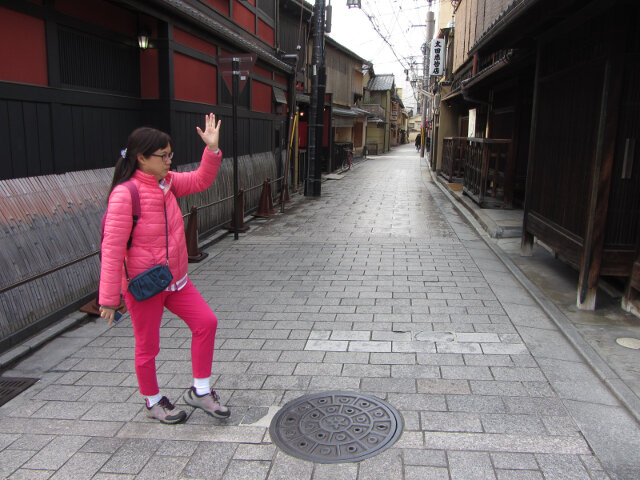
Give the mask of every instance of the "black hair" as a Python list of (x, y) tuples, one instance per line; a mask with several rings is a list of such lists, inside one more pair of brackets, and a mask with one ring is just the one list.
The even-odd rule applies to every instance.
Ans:
[(113, 178), (109, 193), (118, 185), (130, 179), (138, 168), (138, 164), (137, 157), (139, 153), (146, 157), (149, 156), (157, 150), (165, 148), (168, 144), (173, 151), (172, 138), (166, 133), (151, 127), (139, 127), (130, 134), (127, 142), (126, 149), (123, 151), (124, 155), (119, 158), (115, 166)]

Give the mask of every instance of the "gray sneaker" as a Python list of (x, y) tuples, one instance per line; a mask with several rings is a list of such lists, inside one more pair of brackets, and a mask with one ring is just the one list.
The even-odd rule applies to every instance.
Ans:
[(174, 424), (183, 422), (186, 418), (186, 412), (177, 408), (170, 402), (166, 396), (163, 396), (159, 402), (151, 407), (147, 407), (148, 412), (147, 417), (156, 419), (165, 424)]
[(210, 415), (217, 418), (228, 418), (230, 415), (230, 409), (220, 403), (220, 398), (216, 392), (212, 390), (207, 394), (200, 396), (196, 393), (195, 388), (191, 387), (183, 396), (186, 403), (192, 406), (203, 410)]

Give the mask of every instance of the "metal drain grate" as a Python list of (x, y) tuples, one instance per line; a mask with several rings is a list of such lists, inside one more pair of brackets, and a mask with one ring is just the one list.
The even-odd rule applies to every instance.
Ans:
[(38, 378), (22, 378), (4, 377), (0, 377), (0, 406), (3, 405), (15, 397), (38, 381)]
[(375, 455), (390, 447), (401, 435), (403, 426), (402, 417), (392, 406), (373, 396), (359, 393), (339, 391), (303, 396), (286, 404), (274, 417), (270, 426), (270, 434), (273, 442), (285, 452), (295, 457), (320, 463), (357, 462)]

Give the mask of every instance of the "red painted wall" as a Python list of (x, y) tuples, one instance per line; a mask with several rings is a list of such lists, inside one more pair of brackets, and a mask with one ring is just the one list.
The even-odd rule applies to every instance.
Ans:
[(96, 24), (131, 37), (136, 38), (138, 33), (138, 20), (136, 14), (131, 11), (102, 0), (81, 1), (73, 0), (55, 0), (55, 9), (72, 17), (80, 19), (90, 24)]
[(204, 1), (216, 10), (222, 13), (227, 16), (229, 15), (229, 4), (228, 0), (206, 0)]
[(181, 100), (205, 103), (215, 105), (217, 102), (217, 68), (214, 66), (184, 55), (178, 53), (174, 53), (174, 78), (175, 98)]
[(43, 20), (0, 7), (0, 44), (6, 46), (0, 49), (0, 80), (48, 86), (48, 76), (45, 37), (45, 28)]
[(233, 21), (250, 32), (255, 34), (255, 17), (254, 13), (240, 3), (236, 0), (235, 0), (233, 4)]
[(217, 46), (206, 41), (181, 30), (177, 28), (174, 28), (174, 41), (194, 49), (212, 56), (217, 56)]
[(308, 122), (305, 120), (300, 120), (299, 122), (298, 141), (298, 146), (301, 148), (307, 148), (308, 136)]
[(271, 79), (272, 77), (272, 72), (269, 70), (265, 68), (261, 67), (257, 65), (254, 65), (253, 70), (253, 72), (267, 79)]
[(277, 82), (285, 86), (287, 86), (287, 81), (286, 77), (283, 76), (276, 73), (273, 74), (273, 79)]
[(271, 86), (263, 83), (253, 79), (252, 84), (252, 110), (267, 113), (271, 113), (272, 97)]
[(260, 39), (273, 46), (275, 43), (274, 39), (275, 35), (274, 29), (272, 28), (264, 22), (258, 18), (258, 35)]
[(159, 98), (158, 51), (157, 49), (148, 49), (140, 52), (140, 70), (141, 92), (141, 98), (151, 99), (155, 99)]

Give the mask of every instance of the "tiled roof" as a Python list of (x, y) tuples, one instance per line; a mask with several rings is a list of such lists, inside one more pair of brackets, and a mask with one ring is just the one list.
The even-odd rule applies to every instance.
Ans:
[(369, 82), (366, 88), (370, 91), (386, 91), (392, 89), (394, 84), (394, 74), (386, 74), (384, 75), (378, 75), (372, 78)]

